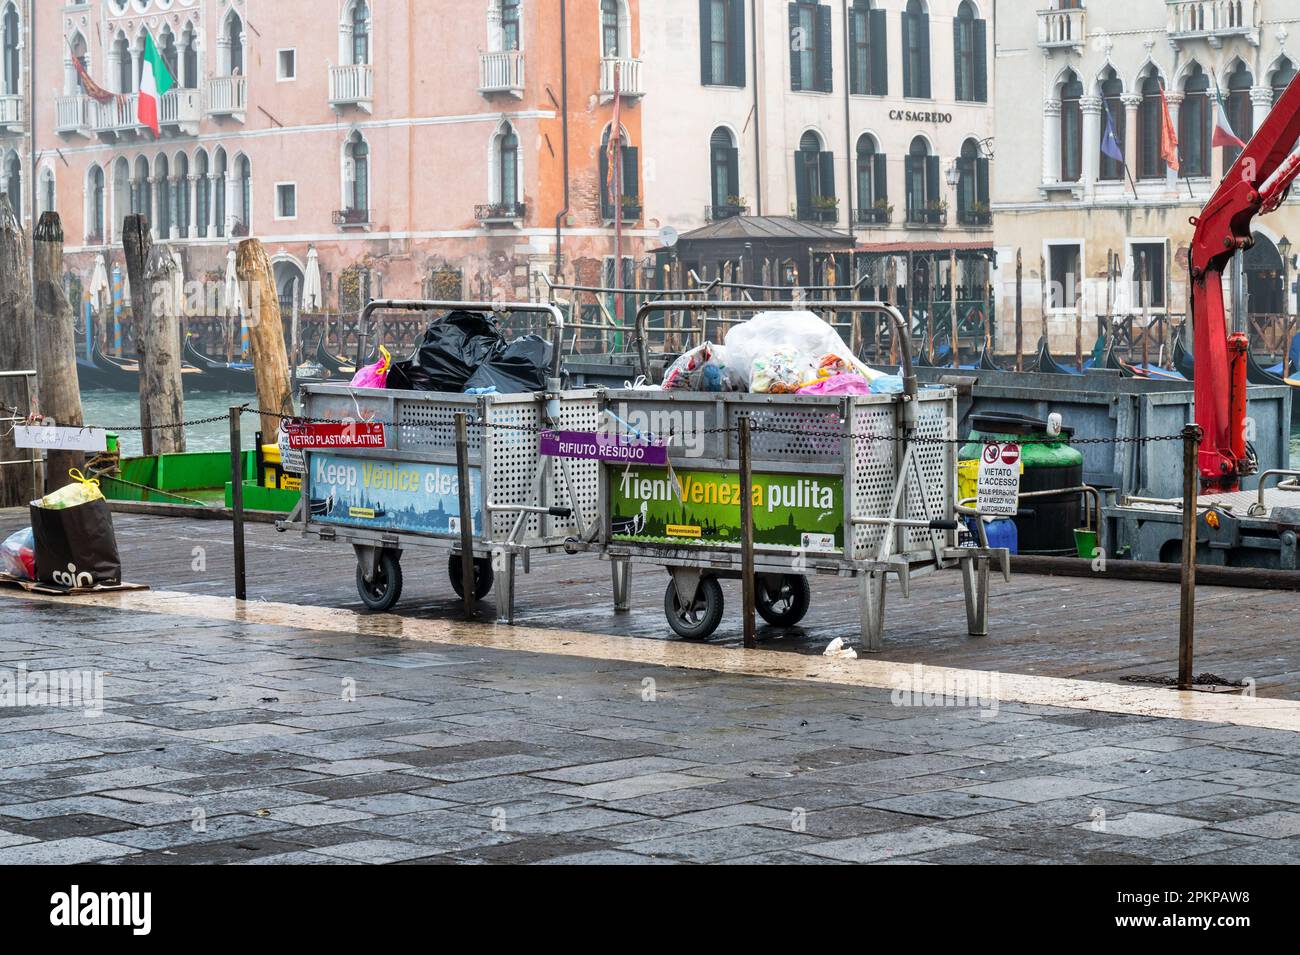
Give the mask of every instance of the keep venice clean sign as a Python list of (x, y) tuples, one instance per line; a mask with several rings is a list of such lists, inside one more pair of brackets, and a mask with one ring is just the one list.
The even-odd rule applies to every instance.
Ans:
[[(741, 539), (740, 502), (741, 492), (738, 473), (657, 468), (629, 468), (611, 473), (612, 534), (615, 540), (681, 545), (710, 545), (739, 546)], [(755, 473), (750, 492), (753, 510), (755, 545), (788, 548), (792, 551), (840, 552), (844, 546), (844, 501), (843, 478), (824, 475), (809, 476)]]

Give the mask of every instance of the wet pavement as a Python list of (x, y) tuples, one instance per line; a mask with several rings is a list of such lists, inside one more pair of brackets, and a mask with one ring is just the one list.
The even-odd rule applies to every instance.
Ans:
[[(103, 690), (55, 705), (0, 705), (0, 863), (330, 863), (358, 862), (680, 863), (757, 862), (983, 863), (1122, 862), (1256, 863), (1300, 861), (1300, 733), (1233, 716), (1209, 720), (1006, 701), (987, 673), (971, 671), (938, 695), (827, 681), (821, 659), (704, 648), (714, 656), (610, 659), (553, 630), (550, 644), (498, 639), (508, 628), (449, 628), (444, 639), (406, 639), (281, 609), (274, 618), (180, 596), (152, 607), (32, 599), (0, 593), (0, 667), (24, 670), (40, 686), (52, 672), (100, 674)], [(1284, 701), (1257, 701), (1277, 710), (1277, 727), (1295, 725)], [(784, 659), (779, 678), (760, 675), (765, 657)], [(622, 644), (680, 646), (620, 638)], [(758, 661), (738, 673), (736, 659)]]

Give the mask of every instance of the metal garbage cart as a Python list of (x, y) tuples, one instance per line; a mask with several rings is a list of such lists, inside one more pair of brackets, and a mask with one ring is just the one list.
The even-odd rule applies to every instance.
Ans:
[(352, 544), (357, 556), (357, 588), (364, 605), (373, 610), (391, 609), (402, 590), (401, 556), (407, 548), (446, 551), (452, 588), (463, 598), (461, 501), (457, 448), (457, 413), (465, 412), (474, 597), (482, 600), (496, 583), (497, 620), (513, 623), (515, 564), (519, 557), (527, 574), (531, 553), (563, 550), (566, 539), (588, 533), (598, 505), (596, 462), (538, 456), (543, 429), (595, 430), (600, 412), (599, 393), (593, 389), (560, 391), (559, 378), (564, 322), (559, 309), (547, 304), (425, 301), (374, 301), (365, 307), (362, 327), (375, 311), (468, 311), (492, 314), (542, 313), (546, 318), (553, 349), (546, 392), (472, 395), (456, 393), (352, 388), (344, 385), (312, 384), (302, 389), (303, 417), (307, 422), (382, 422), (382, 447), (305, 448), (301, 501), (289, 519), (278, 524), (279, 529)]
[(886, 579), (893, 575), (907, 598), (913, 576), (958, 566), (963, 580), (969, 634), (986, 636), (990, 565), (995, 563), (1009, 580), (1009, 551), (988, 546), (983, 534), (975, 547), (957, 547), (958, 512), (956, 496), (956, 393), (951, 388), (916, 388), (904, 318), (892, 305), (873, 302), (742, 302), (656, 301), (642, 306), (636, 320), (643, 371), (648, 374), (647, 319), (654, 311), (717, 312), (716, 321), (737, 320), (736, 314), (776, 310), (883, 312), (895, 324), (902, 348), (902, 394), (840, 397), (615, 390), (605, 392), (606, 427), (616, 428), (622, 441), (667, 444), (667, 465), (660, 468), (601, 461), (599, 552), (612, 562), (616, 610), (629, 608), (632, 565), (662, 566), (671, 574), (663, 602), (670, 627), (683, 638), (704, 639), (715, 630), (723, 615), (720, 579), (741, 577), (738, 422), (748, 416), (753, 483), (755, 602), (758, 613), (773, 626), (794, 626), (810, 608), (809, 576), (830, 575), (859, 579), (862, 639), (868, 651), (882, 648)]

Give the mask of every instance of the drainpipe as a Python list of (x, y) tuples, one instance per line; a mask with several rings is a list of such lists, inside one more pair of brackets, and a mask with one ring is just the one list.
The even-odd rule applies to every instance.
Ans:
[(755, 215), (763, 216), (762, 141), (760, 118), (761, 114), (759, 84), (759, 56), (758, 52), (760, 33), (757, 12), (757, 0), (751, 0), (750, 9), (751, 28), (754, 38), (752, 57), (752, 70), (755, 156), (754, 162), (756, 179), (756, 196)]
[[(27, 115), (30, 161), (30, 177), (25, 190), (31, 214), (31, 229), (29, 236), (34, 232), (36, 224), (37, 196), (38, 187), (36, 165), (37, 156), (35, 82), (36, 68), (36, 41), (35, 0), (28, 0), (27, 7), (28, 41), (28, 102)], [(34, 261), (35, 255), (29, 256), (29, 284), (35, 289)], [(22, 218), (21, 207), (17, 212), (20, 222)]]
[(854, 215), (855, 155), (852, 132), (850, 109), (851, 65), (852, 52), (851, 45), (850, 0), (844, 0), (844, 44), (845, 58), (844, 85), (844, 122), (846, 141), (846, 154), (848, 174), (846, 195), (848, 214), (848, 230), (851, 236), (854, 231)]
[(561, 106), (562, 138), (563, 190), (564, 199), (563, 208), (557, 213), (555, 221), (555, 247), (554, 278), (559, 282), (561, 274), (562, 252), (562, 225), (570, 210), (570, 175), (567, 53), (566, 0), (559, 0), (559, 17), (561, 72)]

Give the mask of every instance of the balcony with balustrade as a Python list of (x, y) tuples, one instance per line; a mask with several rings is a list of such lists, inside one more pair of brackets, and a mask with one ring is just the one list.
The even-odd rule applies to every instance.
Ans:
[(1220, 48), (1225, 39), (1246, 37), (1256, 46), (1259, 42), (1260, 12), (1258, 0), (1167, 0), (1167, 31), (1171, 41), (1175, 43), (1205, 39), (1212, 48)]
[(336, 109), (354, 107), (368, 113), (373, 112), (373, 66), (369, 64), (353, 64), (349, 65), (329, 67), (329, 104)]
[(643, 81), (643, 65), (640, 59), (626, 57), (606, 56), (601, 59), (599, 95), (602, 103), (613, 99), (616, 87), (622, 97), (635, 99), (645, 96), (645, 89)]
[(246, 77), (241, 75), (208, 77), (204, 83), (204, 108), (207, 115), (216, 118), (228, 117), (240, 122), (245, 122), (247, 106), (247, 86)]
[(24, 125), (22, 103), (22, 96), (5, 94), (0, 96), (0, 135), (12, 134), (19, 135), (24, 131)]
[(137, 136), (143, 128), (138, 120), (138, 93), (115, 96), (106, 102), (92, 101), (91, 108), (92, 123), (95, 131), (101, 139), (108, 141), (116, 141), (121, 138)]
[(94, 131), (94, 124), (91, 107), (99, 105), (84, 94), (58, 96), (55, 101), (56, 109), (55, 132), (64, 136), (80, 136), (88, 138), (92, 136)]
[(504, 94), (522, 98), (524, 93), (525, 77), (523, 51), (516, 50), (480, 52), (480, 78), (478, 91), (485, 96)]
[(1054, 50), (1074, 50), (1081, 53), (1086, 35), (1086, 10), (1081, 8), (1051, 9), (1038, 11), (1038, 43), (1040, 48), (1049, 53)]

